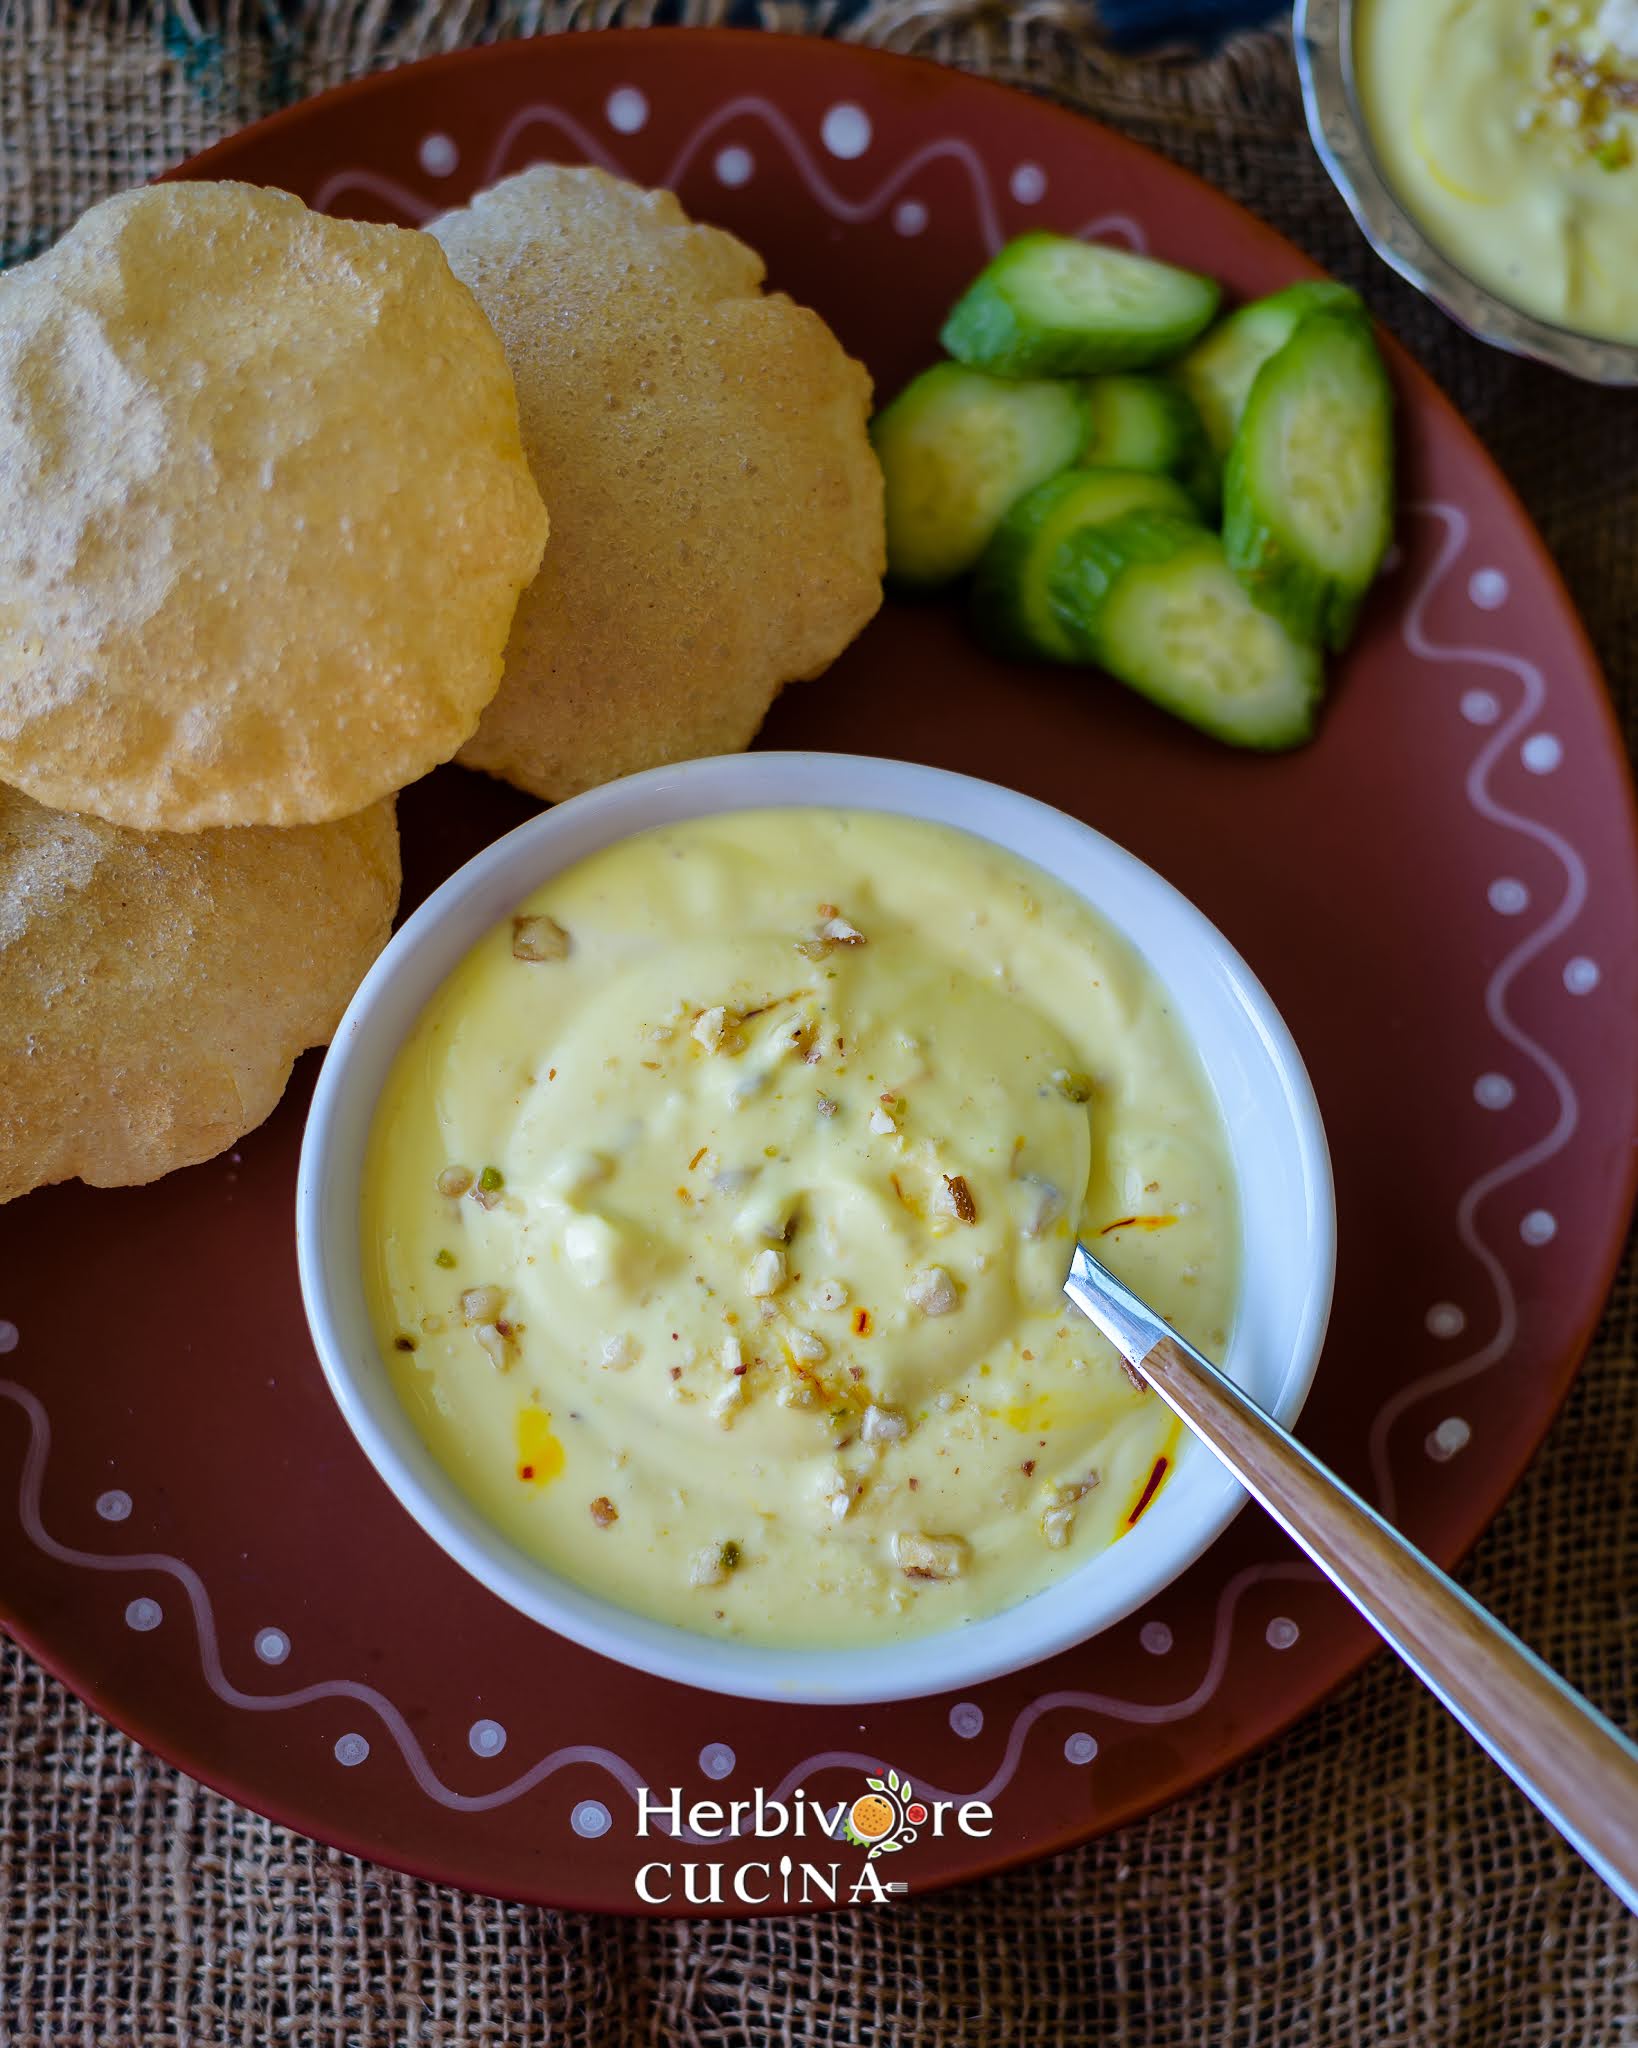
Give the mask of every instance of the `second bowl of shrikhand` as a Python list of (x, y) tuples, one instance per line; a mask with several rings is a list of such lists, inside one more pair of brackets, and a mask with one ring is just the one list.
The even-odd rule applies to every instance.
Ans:
[(1084, 1640), (1153, 1595), (1220, 1533), (1244, 1495), (1061, 1297), (1077, 1235), (1287, 1423), (1301, 1406), (1317, 1361), (1330, 1299), (1335, 1225), (1323, 1130), (1301, 1059), (1267, 997), (1213, 926), (1151, 870), (1078, 821), (995, 785), (885, 759), (765, 754), (700, 761), (611, 784), (534, 818), (461, 869), (405, 924), (356, 994), (319, 1078), (300, 1165), (297, 1249), (310, 1324), (332, 1391), (374, 1466), (420, 1525), (487, 1587), (542, 1624), (629, 1665), (728, 1694), (795, 1701), (887, 1701), (979, 1682)]
[(1594, 382), (1638, 384), (1638, 7), (1633, 0), (1297, 0), (1294, 28), (1308, 126), (1317, 152), (1367, 237), (1386, 262), (1480, 338)]

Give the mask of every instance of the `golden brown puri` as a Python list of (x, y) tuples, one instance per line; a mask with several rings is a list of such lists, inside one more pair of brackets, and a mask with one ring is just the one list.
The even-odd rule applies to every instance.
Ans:
[(98, 204), (50, 251), (0, 284), (0, 777), (43, 802), (143, 829), (316, 822), (351, 815), (454, 753), (496, 687), (516, 596), (539, 563), (548, 522), (522, 456), (511, 377), (491, 327), (427, 235), (325, 217), (285, 193), (231, 183), (167, 183)]
[(0, 785), (0, 1202), (74, 1175), (98, 1186), (140, 1183), (213, 1155), (261, 1122), (274, 1109), (300, 1051), (328, 1040), (356, 986), (389, 934), (400, 881), (398, 834), (390, 799), (348, 818), (317, 826), (224, 828), (185, 835), (146, 835), (45, 808)]
[(516, 380), (526, 453), (553, 516), (553, 542), (514, 619), (503, 684), (459, 758), (552, 799), (657, 763), (740, 748), (751, 740), (782, 683), (821, 672), (878, 609), (884, 550), (881, 476), (866, 436), (871, 382), (815, 313), (761, 290), (762, 260), (728, 233), (689, 222), (672, 194), (642, 190), (596, 170), (540, 166), (508, 180), (429, 227), (498, 330)]

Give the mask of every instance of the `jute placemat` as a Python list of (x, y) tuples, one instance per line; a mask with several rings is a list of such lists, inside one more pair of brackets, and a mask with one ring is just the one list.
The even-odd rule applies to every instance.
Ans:
[[(1638, 1947), (1633, 1924), (1403, 1673), (1383, 1660), (1284, 1740), (1169, 1811), (1056, 1861), (886, 1913), (723, 1927), (588, 1920), (464, 1898), (322, 1850), (203, 1791), (100, 1723), (6, 1644), (0, 1648), (0, 2047), (322, 2043), (326, 2048), (563, 2043), (1109, 2044), (1118, 2048), (1615, 2048), (1638, 2041)], [(1582, 389), (1472, 345), (1368, 257), (1306, 148), (1288, 51), (1274, 36), (1244, 40), (1207, 64), (1121, 64), (1099, 49), (1090, 13), (1064, 0), (998, 4), (731, 8), (720, 0), (686, 16), (813, 27), (942, 58), (1081, 105), (1213, 178), (1354, 283), (1451, 391), (1522, 490), (1588, 617), (1632, 735), (1638, 680), (1638, 397)], [(94, 198), (147, 176), (257, 114), (365, 69), (496, 35), (651, 18), (658, 9), (450, 1), (140, 7), (115, 0), (0, 0), (0, 251), (12, 262), (42, 247)], [(1467, 1577), (1477, 1593), (1619, 1719), (1633, 1719), (1638, 1529), (1638, 1294), (1630, 1261), (1575, 1395), (1529, 1479), (1480, 1548)]]

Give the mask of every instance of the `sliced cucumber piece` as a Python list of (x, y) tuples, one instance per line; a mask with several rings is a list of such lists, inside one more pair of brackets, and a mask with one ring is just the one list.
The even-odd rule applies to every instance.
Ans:
[(1051, 568), (1064, 541), (1084, 527), (1103, 524), (1140, 508), (1190, 517), (1194, 509), (1184, 489), (1172, 478), (1129, 470), (1081, 470), (1072, 471), (1043, 483), (1013, 506), (1001, 523), (979, 563), (973, 587), (973, 616), (982, 638), (997, 651), (1067, 661), (1079, 659), (1079, 651), (1052, 609), (1048, 586)]
[(1124, 250), (1046, 233), (1032, 233), (1014, 240), (995, 257), (953, 309), (941, 333), (942, 345), (957, 360), (1008, 377), (1073, 376), (1149, 366), (1177, 354), (1204, 329), (1216, 310), (1221, 290), (1214, 280)]
[(1185, 390), (1168, 378), (1135, 374), (1114, 374), (1092, 380), (1086, 388), (1092, 428), (1080, 460), (1084, 467), (1135, 470), (1177, 477), (1204, 516), (1214, 516), (1220, 497), (1220, 467), (1193, 402)]
[(1062, 545), (1048, 579), (1053, 609), (1076, 648), (1124, 683), (1209, 734), (1238, 746), (1270, 750), (1294, 747), (1310, 737), (1323, 686), (1322, 658), (1316, 648), (1293, 639), (1274, 617), (1255, 606), (1230, 568), (1217, 534), (1189, 520), (1135, 511), (1107, 525), (1085, 528)]
[(956, 363), (940, 363), (919, 376), (873, 419), (871, 435), (884, 474), (888, 574), (901, 582), (929, 586), (949, 581), (973, 566), (1008, 508), (1031, 488), (1074, 463), (1086, 438), (1088, 418), (1084, 393), (1074, 384), (1051, 381), (1002, 381)]
[(1232, 447), (1225, 476), (1224, 540), (1229, 560), (1256, 602), (1297, 635), (1339, 650), (1348, 643), (1359, 606), (1391, 541), (1393, 517), (1392, 392), (1367, 319), (1352, 310), (1324, 309), (1309, 314), (1257, 375)]
[(1299, 283), (1242, 307), (1215, 326), (1175, 367), (1175, 373), (1193, 400), (1219, 459), (1226, 457), (1252, 385), (1263, 364), (1285, 344), (1307, 313), (1327, 307), (1361, 308), (1357, 295), (1342, 285), (1320, 280)]

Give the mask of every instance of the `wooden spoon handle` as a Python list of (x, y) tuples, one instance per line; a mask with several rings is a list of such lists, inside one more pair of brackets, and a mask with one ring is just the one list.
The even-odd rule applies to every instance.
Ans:
[(1079, 1252), (1068, 1293), (1093, 1314), (1080, 1289), (1095, 1275), (1124, 1296), (1112, 1318), (1093, 1316), (1193, 1431), (1205, 1441), (1633, 1911), (1638, 1911), (1638, 1747), (1304, 1448), (1203, 1356), (1169, 1332), (1148, 1343), (1160, 1326), (1145, 1308), (1148, 1327), (1139, 1337), (1129, 1310), (1142, 1307), (1094, 1261)]

